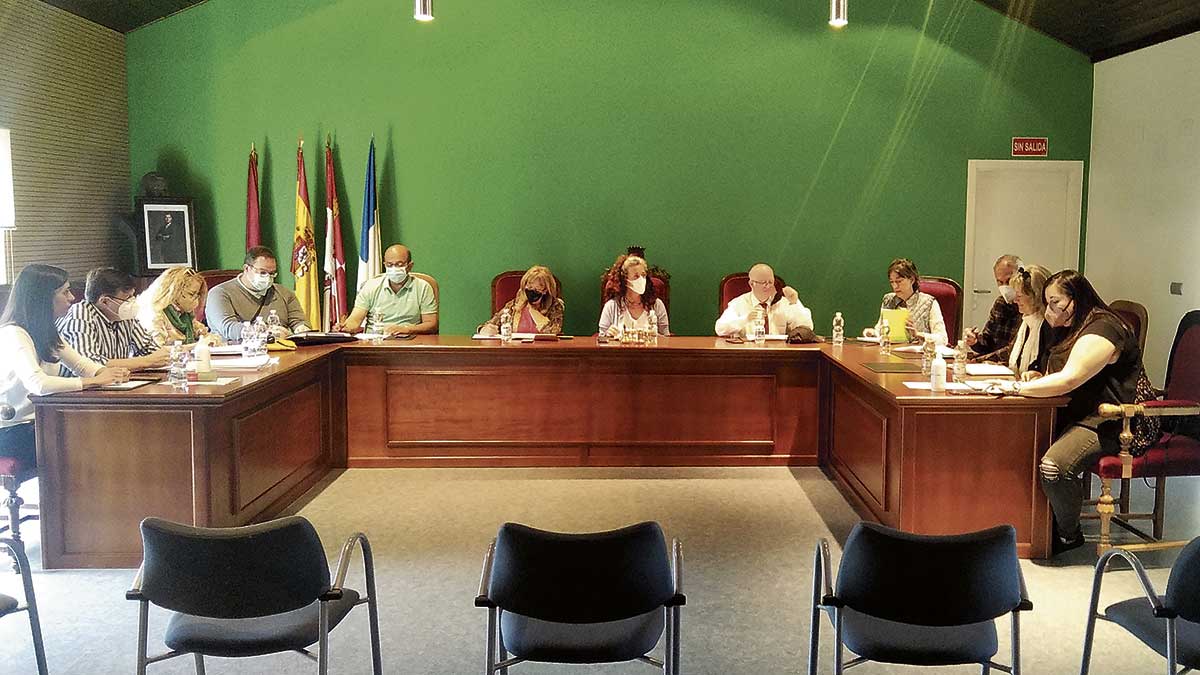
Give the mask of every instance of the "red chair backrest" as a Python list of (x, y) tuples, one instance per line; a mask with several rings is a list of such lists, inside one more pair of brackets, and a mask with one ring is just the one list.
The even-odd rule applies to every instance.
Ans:
[(962, 305), (962, 293), (961, 286), (951, 278), (932, 276), (920, 276), (919, 290), (933, 296), (939, 304), (947, 330), (947, 335), (952, 345), (956, 343), (961, 336), (960, 331)]
[[(656, 298), (662, 300), (665, 308), (669, 311), (670, 303), (670, 289), (669, 282), (656, 276), (650, 275), (650, 281), (653, 285)], [(600, 301), (602, 306), (607, 300), (605, 285), (606, 280), (602, 278), (600, 282)]]
[[(241, 273), (240, 269), (235, 270), (209, 270), (198, 272), (205, 281), (207, 289), (211, 290), (216, 285), (230, 280), (236, 277)], [(194, 312), (195, 319), (202, 323), (206, 323), (205, 314), (205, 309), (207, 293), (202, 293), (197, 306)]]
[[(520, 290), (520, 282), (527, 270), (511, 270), (499, 274), (492, 280), (491, 293), (492, 315), (500, 311), (507, 302), (515, 297)], [(554, 275), (555, 282), (558, 286), (560, 298), (563, 292), (562, 284), (558, 277)]]
[(1144, 353), (1148, 329), (1148, 316), (1146, 308), (1139, 303), (1125, 300), (1117, 300), (1109, 303), (1110, 309), (1120, 317), (1133, 331), (1138, 339), (1140, 350)]
[(1170, 400), (1183, 400), (1200, 401), (1200, 309), (1189, 311), (1181, 319), (1169, 358), (1166, 380), (1166, 398)]
[[(718, 315), (724, 311), (730, 301), (750, 291), (749, 278), (748, 272), (737, 272), (725, 276), (719, 284)], [(775, 275), (776, 294), (781, 293), (786, 284), (781, 277)]]

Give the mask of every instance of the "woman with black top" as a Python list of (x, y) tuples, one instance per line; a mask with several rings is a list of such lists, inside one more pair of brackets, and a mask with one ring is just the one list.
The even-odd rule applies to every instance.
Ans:
[(1081, 474), (1101, 456), (1118, 454), (1121, 422), (1099, 418), (1097, 410), (1101, 403), (1134, 403), (1139, 379), (1145, 373), (1136, 335), (1104, 302), (1087, 279), (1075, 270), (1064, 270), (1049, 277), (1043, 292), (1046, 320), (1055, 330), (1055, 343), (1043, 356), (1046, 375), (1031, 371), (1023, 376), (1027, 381), (1012, 384), (1013, 393), (1033, 397), (1067, 396), (1070, 400), (1057, 417), (1056, 439), (1043, 457), (1040, 467), (1041, 481), (1054, 513), (1056, 525), (1055, 554), (1084, 544), (1079, 522), (1084, 495)]

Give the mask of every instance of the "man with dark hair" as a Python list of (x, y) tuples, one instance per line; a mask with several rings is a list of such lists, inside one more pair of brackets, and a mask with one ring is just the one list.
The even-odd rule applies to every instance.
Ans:
[(273, 309), (279, 318), (281, 327), (276, 330), (276, 337), (285, 337), (293, 333), (311, 330), (305, 323), (305, 314), (294, 291), (274, 282), (277, 275), (277, 261), (273, 250), (263, 246), (251, 247), (246, 253), (242, 273), (237, 277), (212, 287), (207, 294), (205, 313), (210, 329), (230, 342), (240, 340), (243, 322), (252, 322), (261, 317), (266, 321)]
[[(86, 277), (85, 299), (71, 307), (66, 315), (56, 322), (62, 339), (80, 354), (102, 365), (136, 370), (164, 366), (169, 361), (169, 350), (159, 347), (153, 338), (136, 319), (137, 304), (133, 279), (126, 273), (111, 267), (105, 267), (91, 270)], [(71, 373), (64, 367), (64, 377)]]

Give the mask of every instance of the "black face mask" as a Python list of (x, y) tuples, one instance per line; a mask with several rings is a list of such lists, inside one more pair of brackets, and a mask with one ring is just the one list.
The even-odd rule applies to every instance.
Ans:
[(536, 304), (542, 300), (545, 294), (540, 292), (535, 291), (530, 289), (525, 290), (526, 297), (528, 302), (532, 304)]

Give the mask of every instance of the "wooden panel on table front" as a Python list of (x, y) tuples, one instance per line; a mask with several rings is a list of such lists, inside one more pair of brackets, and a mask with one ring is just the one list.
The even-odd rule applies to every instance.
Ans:
[(833, 377), (834, 390), (831, 399), (831, 456), (837, 467), (851, 483), (855, 494), (881, 519), (895, 507), (888, 500), (889, 465), (888, 460), (889, 419), (870, 402), (861, 397), (839, 373)]
[(233, 503), (240, 512), (279, 486), (297, 471), (322, 458), (329, 450), (323, 442), (322, 423), (323, 403), (321, 382), (314, 382), (280, 398), (268, 405), (233, 420), (233, 434), (235, 441), (234, 496)]
[(193, 524), (193, 480), (192, 415), (189, 411), (167, 412), (130, 409), (55, 410), (57, 431), (56, 495), (42, 494), (58, 500), (58, 521), (63, 524), (61, 548), (56, 546), (55, 557), (140, 556), (140, 521), (150, 515), (178, 522)]
[(735, 444), (759, 441), (758, 452), (770, 454), (774, 435), (775, 377), (767, 375), (645, 374), (599, 373), (589, 378), (591, 421), (586, 437), (595, 444), (655, 444), (708, 445)]

